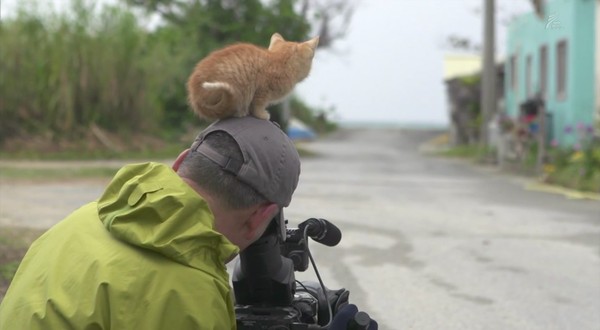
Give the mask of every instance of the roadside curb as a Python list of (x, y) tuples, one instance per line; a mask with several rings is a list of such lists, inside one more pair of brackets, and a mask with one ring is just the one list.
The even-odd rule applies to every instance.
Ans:
[(600, 194), (591, 192), (584, 192), (563, 187), (544, 183), (540, 182), (532, 182), (525, 184), (524, 189), (530, 191), (536, 191), (563, 195), (566, 199), (581, 200), (587, 200), (600, 201)]
[[(562, 195), (567, 199), (576, 200), (583, 200), (600, 201), (600, 193), (588, 192), (584, 192), (556, 185), (545, 183), (538, 181), (530, 181), (522, 185), (523, 189), (529, 191), (534, 191)], [(448, 137), (443, 134), (419, 145), (419, 152), (426, 154), (436, 154), (449, 149), (446, 138)]]

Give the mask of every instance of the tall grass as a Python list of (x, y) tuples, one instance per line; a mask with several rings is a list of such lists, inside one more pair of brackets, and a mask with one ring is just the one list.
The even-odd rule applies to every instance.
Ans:
[[(308, 23), (293, 11), (293, 1), (285, 0), (274, 2), (269, 6), (258, 0), (238, 2), (246, 8), (240, 11), (223, 5), (221, 1), (203, 2), (191, 2), (188, 10), (175, 11), (178, 18), (171, 21), (163, 18), (163, 25), (150, 30), (146, 29), (132, 8), (123, 6), (100, 6), (93, 0), (71, 0), (70, 9), (56, 11), (44, 0), (20, 0), (18, 13), (0, 21), (0, 149), (17, 144), (5, 143), (13, 138), (25, 137), (38, 146), (40, 141), (51, 141), (53, 147), (65, 141), (80, 141), (98, 128), (115, 133), (125, 140), (137, 133), (151, 133), (156, 136), (172, 138), (182, 134), (187, 123), (202, 124), (188, 108), (185, 83), (196, 62), (216, 48), (235, 41), (243, 41), (266, 45), (273, 30), (283, 32), (292, 39), (302, 40), (310, 28)], [(302, 104), (302, 113), (307, 115), (310, 109)], [(95, 138), (99, 136), (104, 134), (94, 133)]]
[(48, 134), (53, 137), (76, 137), (91, 125), (97, 125), (107, 130), (132, 132), (152, 129), (162, 116), (162, 108), (158, 98), (163, 79), (168, 78), (163, 67), (167, 64), (156, 57), (161, 55), (149, 41), (148, 33), (141, 28), (136, 18), (131, 12), (119, 7), (96, 8), (93, 4), (75, 0), (69, 11), (49, 12), (44, 8), (36, 9), (36, 3), (24, 4), (14, 17), (0, 23), (0, 70), (2, 78), (0, 82), (0, 140), (22, 134)]

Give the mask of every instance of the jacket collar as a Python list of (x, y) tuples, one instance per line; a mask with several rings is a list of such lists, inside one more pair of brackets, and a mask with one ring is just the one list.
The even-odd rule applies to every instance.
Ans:
[(98, 202), (98, 212), (100, 219), (109, 232), (120, 240), (139, 247), (157, 252), (180, 263), (209, 272), (217, 271), (223, 275), (226, 270), (224, 265), (240, 249), (214, 229), (214, 217), (205, 200), (187, 184), (168, 166), (157, 163), (145, 163), (125, 166), (115, 176)]

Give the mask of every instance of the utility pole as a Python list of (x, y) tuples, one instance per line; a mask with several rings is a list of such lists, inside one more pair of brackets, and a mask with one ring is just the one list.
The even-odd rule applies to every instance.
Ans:
[(488, 141), (488, 125), (489, 119), (496, 111), (496, 80), (495, 57), (495, 0), (484, 0), (484, 32), (483, 37), (484, 41), (483, 56), (482, 83), (480, 110), (481, 108), (481, 121), (480, 138), (482, 147), (487, 147), (490, 141)]

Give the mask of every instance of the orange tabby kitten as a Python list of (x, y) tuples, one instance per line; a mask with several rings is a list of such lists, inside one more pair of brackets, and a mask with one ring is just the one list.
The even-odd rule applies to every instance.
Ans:
[(308, 76), (319, 38), (317, 37), (302, 43), (286, 41), (280, 34), (276, 33), (272, 36), (268, 49), (261, 48), (254, 45), (245, 43), (229, 46), (211, 53), (197, 64), (188, 81), (187, 86), (189, 102), (195, 113), (206, 119), (216, 119), (230, 117), (242, 117), (250, 114), (260, 119), (269, 119), (269, 113), (265, 110), (268, 105), (279, 101), (292, 91), (295, 85)]

